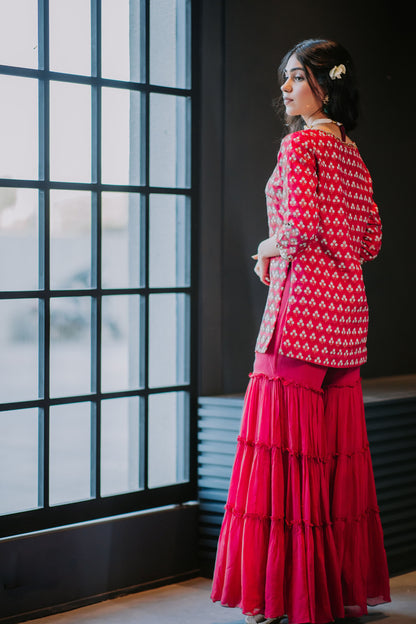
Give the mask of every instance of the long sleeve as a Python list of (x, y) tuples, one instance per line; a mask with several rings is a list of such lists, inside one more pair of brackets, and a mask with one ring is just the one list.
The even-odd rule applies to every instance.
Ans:
[(377, 256), (381, 248), (382, 234), (382, 226), (377, 206), (373, 201), (369, 219), (367, 222), (366, 229), (361, 244), (360, 257), (363, 262), (372, 260)]
[(276, 242), (280, 255), (285, 259), (291, 261), (295, 255), (301, 251), (315, 238), (319, 219), (317, 188), (318, 180), (315, 156), (311, 144), (307, 142), (293, 141), (289, 136), (282, 144), (279, 154), (278, 163), (281, 168), (281, 173), (283, 184), (282, 203), (280, 213), (282, 220), (276, 230)]

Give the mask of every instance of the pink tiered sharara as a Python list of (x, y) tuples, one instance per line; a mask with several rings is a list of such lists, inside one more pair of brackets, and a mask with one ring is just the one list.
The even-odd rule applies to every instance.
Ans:
[(347, 615), (358, 616), (367, 613), (367, 606), (390, 601), (388, 573), (365, 421), (359, 368), (330, 368), (283, 356), (278, 351), (286, 312), (290, 278), (289, 273), (275, 331), (266, 353), (257, 353), (247, 390), (241, 428), (219, 543), (211, 597), (225, 606), (241, 608), (244, 614), (262, 614), (269, 618), (287, 615), (290, 624), (324, 624)]

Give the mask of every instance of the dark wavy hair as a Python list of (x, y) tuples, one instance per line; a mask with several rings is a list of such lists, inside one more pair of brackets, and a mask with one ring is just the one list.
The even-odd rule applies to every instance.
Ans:
[[(291, 56), (294, 54), (305, 70), (307, 80), (314, 93), (319, 95), (316, 82), (329, 99), (324, 109), (328, 117), (343, 124), (347, 132), (355, 128), (359, 110), (359, 99), (354, 66), (351, 56), (343, 46), (334, 41), (326, 39), (307, 39), (294, 46), (283, 58), (279, 68), (279, 74), (280, 86), (285, 82), (285, 69)], [(279, 97), (277, 103), (277, 109), (282, 112), (290, 132), (301, 129), (305, 123), (301, 116), (287, 116), (284, 111), (283, 100)], [(333, 67), (342, 64), (346, 67), (346, 72), (340, 79), (331, 79), (329, 73)]]

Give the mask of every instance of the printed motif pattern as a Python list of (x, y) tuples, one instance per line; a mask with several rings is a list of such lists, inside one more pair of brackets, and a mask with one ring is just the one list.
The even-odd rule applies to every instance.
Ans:
[(347, 367), (360, 365), (366, 361), (366, 346), (368, 323), (368, 309), (361, 264), (376, 257), (381, 245), (381, 223), (377, 207), (374, 202), (371, 178), (355, 144), (349, 144), (321, 130), (309, 129), (293, 133), (283, 139), (275, 168), (266, 186), (266, 196), (269, 236), (275, 236), (280, 255), (272, 259), (270, 265), (271, 283), (255, 350), (262, 353), (266, 351), (274, 330), (290, 261), (292, 265), (292, 278), (285, 325), (280, 350), (283, 355), (326, 366)]

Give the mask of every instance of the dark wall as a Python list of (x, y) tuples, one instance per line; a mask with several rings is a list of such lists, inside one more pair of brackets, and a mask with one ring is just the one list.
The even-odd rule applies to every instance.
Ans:
[(328, 0), (312, 3), (302, 0), (293, 5), (275, 0), (201, 0), (201, 63), (200, 246), (200, 394), (243, 392), (252, 366), (254, 345), (267, 293), (254, 275), (251, 254), (255, 252), (258, 242), (267, 236), (264, 187), (273, 168), (283, 129), (271, 105), (278, 92), (276, 70), (284, 53), (297, 42), (308, 37), (326, 37), (336, 39), (349, 49), (356, 63), (362, 102), (362, 111), (357, 130), (352, 134), (373, 176), (375, 198), (379, 206), (384, 228), (383, 248), (379, 258), (363, 267), (370, 308), (369, 358), (362, 370), (363, 377), (416, 373), (416, 352), (414, 324), (415, 278), (414, 242), (416, 219), (414, 184), (415, 125), (412, 118), (416, 82), (413, 78), (410, 21), (400, 3), (352, 0), (341, 8)]

